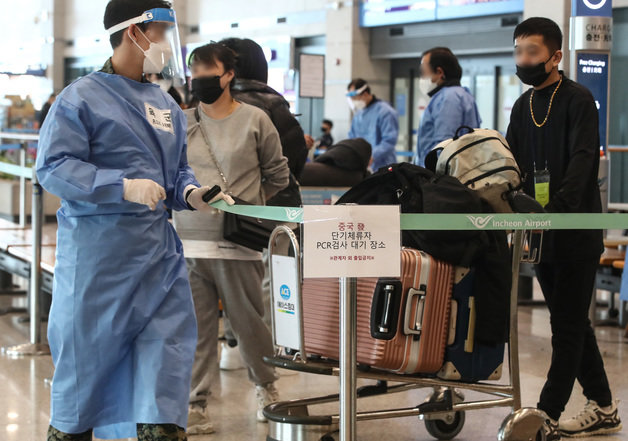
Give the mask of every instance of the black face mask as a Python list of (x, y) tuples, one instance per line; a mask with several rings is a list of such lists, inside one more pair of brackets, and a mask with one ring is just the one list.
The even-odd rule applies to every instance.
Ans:
[(523, 83), (536, 87), (540, 85), (547, 80), (551, 73), (551, 70), (548, 74), (545, 69), (545, 65), (551, 60), (555, 53), (545, 62), (542, 62), (536, 65), (530, 66), (524, 66), (516, 65), (516, 73), (517, 75)]
[(327, 131), (325, 127), (321, 127), (321, 132), (323, 133), (327, 133)]
[(191, 86), (191, 91), (194, 97), (203, 103), (208, 104), (212, 104), (216, 102), (224, 92), (224, 88), (222, 88), (220, 82), (221, 76), (214, 76), (212, 77), (204, 77), (192, 79)]

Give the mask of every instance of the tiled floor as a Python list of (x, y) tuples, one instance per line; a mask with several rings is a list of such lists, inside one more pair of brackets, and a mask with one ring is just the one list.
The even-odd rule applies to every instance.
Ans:
[[(23, 358), (15, 359), (0, 354), (0, 441), (44, 441), (49, 415), (49, 388), (44, 381), (52, 376), (53, 368), (50, 357)], [(209, 406), (217, 431), (214, 435), (189, 437), (192, 441), (219, 440), (266, 440), (267, 425), (254, 422), (255, 395), (253, 386), (247, 381), (245, 371), (222, 372), (220, 386), (216, 388), (214, 401)], [(549, 362), (550, 348), (548, 315), (543, 307), (521, 307), (520, 312), (520, 344), (523, 406), (534, 406)], [(611, 327), (601, 327), (596, 330), (615, 397), (623, 401), (620, 410), (622, 419), (628, 424), (628, 340), (623, 339), (623, 330)], [(362, 441), (405, 441), (430, 440), (423, 423), (416, 418), (405, 418), (358, 423), (358, 439)], [(283, 399), (293, 399), (337, 392), (339, 379), (299, 373), (293, 376), (282, 376), (277, 384)], [(498, 428), (508, 413), (508, 409), (492, 409), (467, 413), (466, 423), (457, 440), (495, 440)], [(418, 390), (380, 398), (366, 399), (359, 407), (372, 409), (415, 405), (424, 399), (428, 391)], [(27, 325), (18, 322), (17, 316), (0, 316), (0, 347), (27, 342)], [(577, 411), (585, 402), (577, 385), (566, 413)], [(628, 440), (628, 426), (624, 433), (603, 439), (607, 441)], [(0, 299), (1, 304), (7, 299)]]

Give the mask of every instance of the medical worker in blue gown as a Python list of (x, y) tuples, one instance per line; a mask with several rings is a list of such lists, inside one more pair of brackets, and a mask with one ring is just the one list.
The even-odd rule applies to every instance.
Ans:
[[(104, 19), (115, 52), (101, 70), (75, 81), (59, 95), (42, 127), (36, 168), (38, 178), (45, 189), (63, 199), (58, 215), (58, 230), (54, 288), (48, 328), (48, 337), (55, 367), (51, 396), (51, 421), (47, 440), (92, 440), (92, 435), (106, 439), (138, 436), (139, 440), (185, 440), (191, 371), (197, 334), (193, 305), (181, 243), (169, 221), (166, 209), (211, 209), (201, 199), (209, 187), (200, 188), (186, 160), (186, 119), (173, 99), (156, 85), (145, 81), (143, 73), (161, 73), (180, 83), (183, 73), (175, 15), (168, 2), (152, 0), (113, 0), (108, 3)], [(221, 193), (216, 198), (231, 199)]]
[[(449, 48), (437, 47), (424, 52), (421, 61), (421, 77), (419, 81), (419, 88), (422, 93), (430, 97), (430, 101), (421, 119), (418, 135), (417, 151), (415, 157), (415, 164), (425, 167), (425, 159), (429, 152), (439, 143), (453, 137), (461, 126), (467, 126), (473, 128), (479, 128), (482, 122), (476, 102), (473, 96), (467, 88), (461, 86), (462, 69), (456, 57)], [(468, 133), (467, 129), (461, 130), (460, 134)]]
[(363, 138), (372, 145), (372, 156), (370, 168), (375, 171), (382, 167), (396, 163), (395, 147), (398, 139), (399, 129), (398, 114), (389, 104), (373, 95), (369, 85), (365, 80), (359, 78), (351, 81), (348, 86), (347, 99), (350, 107), (354, 114), (348, 138), (352, 139)]

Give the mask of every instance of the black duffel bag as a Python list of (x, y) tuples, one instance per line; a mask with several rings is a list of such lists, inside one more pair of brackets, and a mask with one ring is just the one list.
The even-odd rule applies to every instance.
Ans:
[[(422, 167), (407, 163), (401, 163), (382, 168), (343, 195), (337, 204), (355, 203), (361, 205), (400, 205), (402, 213), (458, 214), (463, 213), (482, 213), (484, 208), (481, 200), (477, 194), (460, 183), (456, 178), (449, 176), (437, 176), (432, 172)], [(436, 258), (457, 265), (470, 266), (489, 244), (485, 231), (402, 231), (402, 245), (422, 250)]]

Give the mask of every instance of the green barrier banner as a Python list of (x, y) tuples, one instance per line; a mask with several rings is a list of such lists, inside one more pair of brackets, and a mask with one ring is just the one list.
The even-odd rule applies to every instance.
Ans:
[[(448, 231), (465, 230), (554, 230), (579, 229), (628, 229), (628, 214), (612, 213), (596, 214), (587, 213), (583, 214), (401, 214), (401, 230), (444, 230)], [(219, 201), (211, 205), (215, 208), (236, 214), (285, 222), (300, 223), (303, 219), (303, 208), (253, 206), (243, 205), (229, 206), (223, 201)]]
[(594, 214), (588, 213), (586, 214), (457, 214), (452, 215), (444, 214), (401, 215), (401, 230), (471, 230), (475, 229), (488, 230), (558, 230), (581, 229), (628, 229), (628, 214)]
[(253, 217), (278, 221), (285, 222), (299, 223), (302, 222), (303, 216), (303, 208), (299, 208), (266, 206), (242, 205), (238, 205), (230, 206), (225, 202), (221, 200), (210, 205), (215, 208), (226, 212)]

